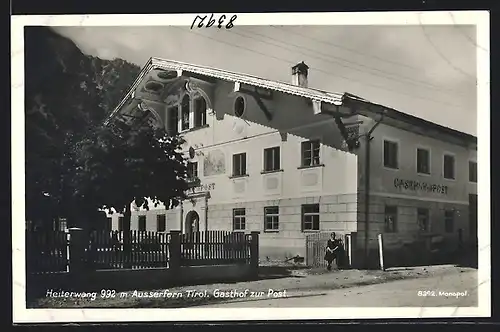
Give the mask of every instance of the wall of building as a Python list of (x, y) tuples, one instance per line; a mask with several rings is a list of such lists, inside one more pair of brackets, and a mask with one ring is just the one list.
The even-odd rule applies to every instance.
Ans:
[[(208, 215), (208, 229), (233, 230), (232, 213), (234, 208), (242, 207), (246, 209), (246, 231), (260, 231), (261, 256), (280, 259), (299, 254), (304, 257), (306, 232), (301, 231), (301, 205), (315, 203), (320, 204), (320, 229), (324, 231), (356, 230), (358, 173), (357, 156), (337, 149), (341, 144), (340, 132), (331, 116), (314, 115), (312, 105), (301, 98), (275, 92), (272, 101), (262, 100), (274, 117), (270, 122), (252, 97), (245, 95), (246, 109), (243, 118), (234, 117), (233, 106), (234, 99), (242, 94), (232, 92), (234, 84), (224, 83), (216, 86), (212, 103), (215, 111), (207, 114), (207, 127), (183, 132), (186, 143), (184, 147), (186, 151), (192, 146), (196, 152), (192, 162), (198, 162), (198, 175), (202, 183), (194, 192), (209, 191), (208, 211), (205, 211), (205, 199), (202, 195), (192, 201), (188, 200), (183, 203), (182, 218), (180, 208), (167, 212), (167, 229), (185, 229), (185, 215), (194, 209), (200, 217), (199, 230), (205, 230), (205, 215)], [(321, 167), (301, 168), (301, 141), (319, 138), (322, 143), (320, 150)], [(264, 148), (280, 147), (281, 171), (263, 174)], [(270, 232), (264, 230), (264, 206), (280, 206), (279, 230)], [(232, 155), (246, 152), (248, 177), (232, 178)], [(132, 230), (137, 228), (137, 214), (147, 214), (147, 230), (156, 230), (156, 213), (166, 213), (162, 205), (149, 212), (132, 212)], [(288, 131), (286, 137), (281, 136), (279, 129)], [(118, 216), (114, 216), (114, 228), (118, 225)], [(169, 119), (164, 113), (161, 118)]]
[[(476, 160), (476, 151), (440, 140), (420, 135), (383, 124), (380, 124), (373, 133), (374, 138), (371, 143), (370, 176), (369, 237), (369, 246), (375, 249), (377, 245), (377, 234), (383, 233), (388, 250), (400, 248), (403, 244), (411, 242), (427, 234), (437, 234), (442, 235), (450, 246), (457, 246), (458, 236), (458, 229), (462, 229), (464, 241), (469, 240), (469, 235), (476, 236), (469, 228), (469, 194), (477, 194), (476, 184), (469, 182), (469, 160)], [(383, 139), (398, 141), (399, 147), (399, 169), (395, 170), (384, 167), (383, 160)], [(416, 165), (416, 150), (418, 146), (430, 149), (430, 175), (417, 174)], [(398, 207), (397, 231), (393, 233), (384, 231), (385, 211), (385, 205), (393, 205)], [(448, 180), (443, 177), (443, 153), (452, 153), (455, 157), (455, 180)], [(428, 233), (419, 231), (417, 219), (417, 208), (429, 209), (430, 217), (430, 229)], [(358, 206), (358, 246), (364, 246), (364, 233), (365, 207), (363, 203)], [(454, 228), (452, 232), (446, 232), (444, 225), (444, 216), (445, 210), (455, 210)], [(431, 186), (435, 186), (432, 191), (415, 189), (401, 184), (400, 180), (416, 181), (420, 183), (424, 182)], [(364, 152), (360, 153), (360, 163), (365, 163)], [(364, 173), (362, 173), (360, 183), (364, 183)], [(360, 186), (362, 192), (364, 186)]]

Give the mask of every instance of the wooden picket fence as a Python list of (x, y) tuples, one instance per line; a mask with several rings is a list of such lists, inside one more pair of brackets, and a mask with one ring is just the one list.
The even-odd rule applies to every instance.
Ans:
[[(129, 269), (168, 268), (170, 259), (170, 233), (162, 232), (142, 231), (130, 230), (127, 243), (123, 231), (96, 230), (83, 233), (83, 254), (82, 261), (88, 270)], [(251, 255), (251, 235), (240, 232), (220, 231), (205, 231), (179, 235), (180, 247), (180, 266), (195, 266), (229, 264), (249, 263)], [(68, 272), (70, 267), (71, 239), (68, 232), (48, 230), (39, 231), (27, 230), (26, 235), (27, 259), (27, 272), (31, 274), (63, 272)]]
[(27, 230), (25, 234), (26, 236), (26, 264), (27, 272), (35, 274), (67, 272), (69, 267), (68, 233), (61, 231), (43, 231)]
[(181, 266), (192, 266), (244, 263), (250, 262), (250, 235), (241, 232), (219, 231), (203, 231), (186, 234), (182, 234), (180, 239), (181, 247)]
[[(87, 264), (92, 264), (94, 269), (117, 269), (124, 268), (139, 269), (167, 267), (169, 255), (168, 240), (168, 233), (160, 232), (131, 230), (129, 234), (128, 242), (124, 242), (124, 231), (114, 231), (100, 230), (90, 232), (89, 237), (89, 243), (87, 259)], [(129, 245), (129, 250), (125, 250), (127, 245)]]

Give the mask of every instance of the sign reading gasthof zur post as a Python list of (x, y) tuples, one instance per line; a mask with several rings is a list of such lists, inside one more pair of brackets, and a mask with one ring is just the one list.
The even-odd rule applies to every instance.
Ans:
[(448, 194), (448, 186), (442, 185), (433, 184), (425, 182), (395, 178), (394, 181), (394, 187), (401, 190), (418, 191), (423, 192), (436, 193), (446, 195)]

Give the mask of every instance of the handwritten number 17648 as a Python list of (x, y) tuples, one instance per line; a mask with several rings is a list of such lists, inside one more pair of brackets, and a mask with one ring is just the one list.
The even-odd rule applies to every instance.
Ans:
[[(202, 16), (197, 15), (193, 21), (191, 27), (192, 30), (196, 22), (198, 21), (197, 27), (200, 28), (204, 27), (204, 22), (206, 18), (207, 20), (208, 15)], [(226, 24), (225, 27), (226, 29), (230, 29), (234, 27), (234, 21), (236, 20), (237, 16), (238, 15), (233, 15)], [(213, 14), (211, 14), (205, 27), (208, 28), (212, 27), (216, 22), (216, 21)], [(219, 17), (217, 28), (221, 29), (227, 17), (224, 14)]]

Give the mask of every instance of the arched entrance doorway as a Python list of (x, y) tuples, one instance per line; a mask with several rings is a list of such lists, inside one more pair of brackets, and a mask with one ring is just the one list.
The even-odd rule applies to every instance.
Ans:
[(185, 227), (186, 233), (191, 233), (198, 232), (199, 230), (199, 222), (200, 220), (199, 215), (196, 211), (192, 210), (187, 213), (185, 221)]

